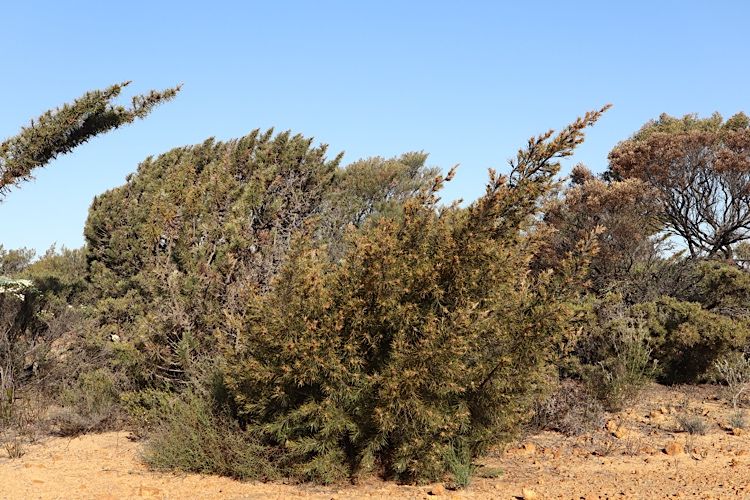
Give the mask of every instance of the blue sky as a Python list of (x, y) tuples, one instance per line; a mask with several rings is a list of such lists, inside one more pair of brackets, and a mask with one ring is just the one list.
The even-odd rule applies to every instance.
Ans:
[(5, 1), (2, 10), (0, 101), (0, 138), (12, 135), (31, 118), (90, 89), (125, 80), (134, 80), (127, 94), (184, 83), (182, 94), (141, 122), (95, 139), (37, 174), (37, 180), (11, 192), (0, 206), (0, 243), (7, 248), (25, 246), (43, 250), (53, 243), (74, 247), (83, 245), (82, 228), (93, 196), (121, 184), (143, 158), (211, 137), (225, 139), (240, 136), (255, 128), (291, 129), (328, 144), (332, 155), (345, 150), (345, 163), (373, 155), (390, 156), (417, 149), (430, 152), (430, 163), (445, 168), (460, 163), (458, 175), (445, 191), (444, 199), (473, 199), (482, 192), (488, 166), (504, 170), (508, 160), (530, 135), (560, 127), (586, 111), (610, 102), (615, 106), (588, 135), (576, 158), (598, 172), (605, 168), (608, 150), (663, 111), (672, 114), (750, 111), (750, 75), (748, 29), (750, 3), (742, 1), (499, 2), (313, 1), (285, 2), (151, 2)]

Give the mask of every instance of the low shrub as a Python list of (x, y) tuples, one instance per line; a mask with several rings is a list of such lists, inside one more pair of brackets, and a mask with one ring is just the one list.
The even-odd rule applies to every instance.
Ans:
[[(147, 415), (147, 420), (152, 427), (144, 453), (145, 462), (156, 470), (176, 470), (187, 472), (222, 475), (244, 480), (271, 480), (279, 477), (278, 465), (272, 463), (274, 450), (264, 445), (254, 436), (240, 427), (236, 419), (227, 414), (216, 410), (212, 400), (189, 391), (179, 396), (152, 393), (140, 402), (140, 416)], [(139, 405), (131, 405), (131, 410)]]
[(746, 417), (743, 411), (738, 409), (731, 414), (730, 419), (730, 424), (732, 428), (745, 429), (747, 425)]
[(604, 407), (599, 400), (584, 383), (571, 380), (563, 380), (556, 389), (537, 401), (534, 406), (534, 414), (532, 420), (532, 427), (539, 430), (552, 430), (568, 436), (575, 436), (601, 428), (604, 424)]
[(585, 378), (594, 394), (611, 410), (620, 410), (633, 401), (639, 392), (646, 383), (653, 379), (654, 367), (651, 358), (651, 351), (648, 341), (648, 332), (641, 317), (621, 316), (610, 321), (608, 325), (610, 355), (601, 360), (585, 372)]
[(600, 298), (589, 298), (577, 320), (581, 332), (571, 353), (563, 365), (563, 373), (568, 377), (581, 380), (587, 385), (589, 394), (601, 402), (610, 410), (620, 410), (636, 397), (641, 388), (654, 378), (655, 364), (651, 356), (652, 352), (650, 333), (643, 315), (623, 303), (620, 294), (610, 294)]
[(677, 423), (679, 424), (681, 430), (691, 435), (705, 435), (709, 426), (704, 419), (697, 415), (681, 413), (676, 416)]
[(735, 409), (741, 406), (743, 402), (748, 396), (750, 392), (750, 356), (744, 353), (737, 352), (733, 352), (721, 358), (714, 363), (715, 372), (714, 377), (716, 381), (725, 385), (725, 393), (727, 398)]
[(77, 435), (89, 432), (102, 431), (114, 425), (119, 417), (119, 393), (114, 375), (106, 369), (102, 368), (81, 374), (73, 386), (65, 390), (60, 394), (59, 399), (63, 406), (52, 414), (51, 420), (60, 435), (69, 436)]
[(705, 379), (713, 364), (724, 355), (743, 348), (750, 336), (750, 324), (747, 320), (735, 319), (706, 310), (698, 303), (681, 301), (670, 297), (663, 297), (659, 300), (634, 306), (634, 310), (642, 314), (650, 334), (650, 344), (653, 351), (651, 356), (659, 362), (658, 378), (663, 383), (693, 383)]

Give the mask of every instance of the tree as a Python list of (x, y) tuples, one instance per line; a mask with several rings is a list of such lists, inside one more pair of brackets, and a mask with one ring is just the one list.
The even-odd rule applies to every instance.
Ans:
[(596, 230), (599, 250), (589, 266), (592, 289), (599, 294), (624, 284), (632, 271), (655, 257), (657, 242), (653, 237), (662, 227), (658, 220), (659, 204), (652, 188), (638, 178), (607, 182), (595, 176), (583, 164), (573, 168), (570, 185), (546, 207), (544, 221), (553, 230), (540, 256), (543, 265), (551, 267), (555, 265), (555, 261), (572, 251), (581, 239)]
[(732, 246), (750, 237), (750, 119), (741, 112), (725, 121), (717, 114), (703, 120), (694, 115), (687, 115), (680, 119), (664, 114), (657, 120), (649, 122), (631, 138), (617, 145), (609, 155), (609, 163), (608, 179), (641, 179), (656, 189), (663, 207), (659, 214), (668, 231), (684, 240), (691, 257), (717, 257), (732, 258)]
[(174, 97), (180, 89), (180, 86), (162, 91), (152, 91), (147, 94), (133, 97), (131, 107), (116, 105), (112, 102), (130, 82), (125, 82), (102, 89), (88, 92), (71, 103), (45, 113), (32, 122), (28, 127), (24, 127), (19, 134), (0, 143), (0, 202), (12, 187), (31, 179), (33, 170), (44, 166), (59, 155), (67, 153), (95, 136), (112, 130), (146, 116), (158, 105)]

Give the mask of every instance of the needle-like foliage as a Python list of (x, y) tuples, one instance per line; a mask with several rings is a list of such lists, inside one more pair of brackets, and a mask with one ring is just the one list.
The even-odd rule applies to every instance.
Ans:
[(0, 201), (11, 188), (31, 179), (34, 170), (47, 164), (61, 154), (65, 154), (97, 135), (107, 132), (146, 116), (158, 105), (174, 97), (181, 87), (177, 87), (133, 97), (130, 108), (112, 103), (130, 82), (125, 82), (102, 89), (88, 92), (71, 103), (56, 109), (47, 111), (14, 136), (0, 143)]
[(269, 293), (257, 295), (247, 311), (244, 330), (236, 330), (224, 339), (228, 354), (226, 380), (245, 426), (262, 434), (269, 446), (278, 447), (278, 465), (286, 475), (329, 483), (375, 468), (389, 476), (408, 481), (436, 480), (456, 466), (457, 460), (467, 465), (478, 453), (512, 435), (524, 415), (559, 344), (572, 334), (568, 325), (588, 256), (593, 252), (593, 237), (587, 238), (553, 270), (532, 273), (531, 262), (543, 235), (533, 228), (540, 202), (554, 187), (560, 159), (569, 156), (583, 139), (583, 129), (596, 121), (603, 110), (587, 114), (554, 136), (552, 131), (530, 140), (511, 163), (511, 175), (503, 176), (491, 171), (485, 194), (467, 208), (440, 205), (438, 193), (453, 171), (406, 201), (401, 215), (379, 219), (371, 225), (348, 233), (346, 251), (341, 259), (331, 261), (328, 251), (310, 236), (300, 238)]

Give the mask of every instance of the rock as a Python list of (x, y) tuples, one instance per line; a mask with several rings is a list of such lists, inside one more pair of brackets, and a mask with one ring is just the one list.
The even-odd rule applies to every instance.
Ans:
[(678, 455), (684, 453), (684, 446), (680, 443), (676, 441), (671, 441), (666, 444), (664, 450), (667, 455), (672, 456)]
[(445, 489), (443, 485), (439, 484), (438, 485), (432, 486), (428, 493), (429, 494), (435, 496), (437, 496), (444, 495), (446, 490)]
[(538, 494), (533, 490), (528, 488), (523, 488), (522, 490), (521, 497), (525, 500), (533, 500), (538, 499), (540, 498)]

